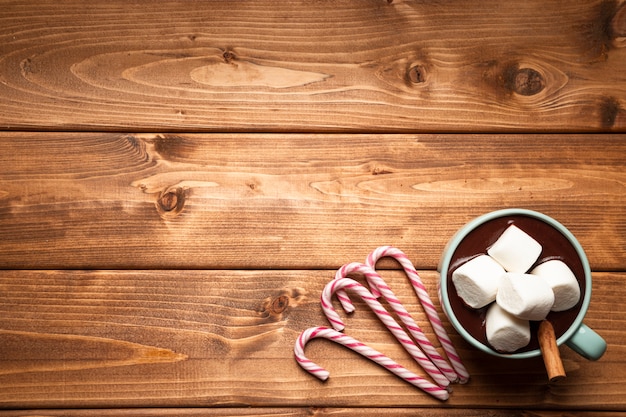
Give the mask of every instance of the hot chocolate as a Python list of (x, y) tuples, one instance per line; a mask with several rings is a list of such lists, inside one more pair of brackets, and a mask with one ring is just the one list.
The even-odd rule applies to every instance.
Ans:
[[(556, 259), (565, 263), (574, 274), (580, 286), (581, 294), (578, 303), (571, 309), (559, 312), (550, 312), (546, 319), (552, 323), (557, 338), (564, 334), (573, 324), (581, 308), (586, 290), (586, 283), (584, 266), (576, 249), (568, 239), (558, 230), (538, 218), (524, 215), (509, 215), (492, 219), (478, 226), (468, 233), (460, 242), (452, 255), (447, 273), (447, 284), (450, 306), (461, 326), (483, 345), (489, 346), (485, 330), (485, 318), (487, 307), (476, 309), (467, 306), (458, 295), (455, 286), (452, 281), (452, 275), (455, 270), (470, 259), (487, 253), (487, 251), (510, 225), (514, 225), (525, 232), (541, 244), (542, 250), (538, 260), (530, 269), (544, 262)], [(539, 322), (531, 322), (531, 341), (524, 347), (514, 353), (530, 351), (540, 348), (536, 335)]]

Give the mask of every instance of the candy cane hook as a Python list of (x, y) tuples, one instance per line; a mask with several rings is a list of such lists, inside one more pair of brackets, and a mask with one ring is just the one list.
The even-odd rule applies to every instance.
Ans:
[(463, 384), (469, 380), (469, 375), (445, 330), (437, 312), (420, 277), (412, 263), (406, 255), (398, 249), (390, 246), (384, 246), (376, 249), (367, 257), (366, 264), (374, 270), (376, 262), (381, 258), (389, 256), (397, 260), (403, 268), (411, 283), (442, 346), (452, 365), (459, 377), (459, 382)]
[(345, 325), (332, 305), (332, 296), (338, 289), (349, 289), (354, 291), (362, 298), (413, 358), (415, 359), (440, 387), (447, 387), (450, 381), (430, 359), (426, 356), (397, 322), (375, 297), (371, 294), (369, 290), (355, 280), (348, 278), (339, 278), (328, 283), (322, 291), (321, 302), (322, 308), (331, 325), (338, 331), (344, 330)]
[(315, 364), (304, 355), (304, 349), (309, 340), (316, 338), (325, 338), (332, 341), (347, 347), (352, 350), (373, 361), (401, 378), (436, 398), (444, 401), (449, 398), (449, 394), (447, 390), (437, 386), (422, 377), (417, 375), (403, 367), (381, 353), (367, 346), (355, 339), (335, 330), (324, 327), (312, 327), (301, 333), (296, 342), (294, 348), (295, 357), (299, 365), (308, 372), (323, 381), (327, 380), (329, 376), (329, 372), (323, 368)]

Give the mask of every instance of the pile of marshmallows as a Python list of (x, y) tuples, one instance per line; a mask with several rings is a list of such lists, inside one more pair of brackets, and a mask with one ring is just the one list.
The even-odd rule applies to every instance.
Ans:
[(501, 352), (512, 352), (527, 345), (531, 339), (530, 322), (544, 320), (550, 311), (562, 311), (570, 309), (578, 303), (580, 296), (580, 289), (576, 277), (566, 264), (559, 260), (549, 260), (528, 271), (537, 261), (542, 251), (542, 246), (524, 231), (514, 225), (510, 225), (487, 251), (463, 264), (453, 272), (452, 279), (458, 294), (467, 305), (476, 309), (488, 306), (485, 321), (487, 339), (493, 348)]

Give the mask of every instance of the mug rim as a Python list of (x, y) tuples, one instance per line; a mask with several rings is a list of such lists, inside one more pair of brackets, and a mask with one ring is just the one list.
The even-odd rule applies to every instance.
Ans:
[(520, 215), (535, 218), (544, 222), (558, 230), (571, 243), (579, 257), (583, 267), (586, 287), (579, 313), (569, 327), (557, 340), (557, 345), (561, 345), (571, 338), (579, 329), (588, 308), (591, 296), (591, 271), (589, 263), (583, 248), (573, 234), (559, 222), (551, 217), (536, 211), (519, 208), (509, 208), (494, 211), (481, 215), (473, 219), (456, 232), (447, 244), (444, 250), (439, 269), (440, 276), (439, 283), (440, 302), (444, 312), (455, 329), (465, 340), (482, 351), (498, 357), (521, 359), (534, 357), (542, 355), (540, 349), (516, 353), (500, 353), (476, 339), (463, 327), (456, 317), (448, 301), (448, 288), (447, 277), (451, 259), (453, 254), (460, 243), (471, 231), (486, 222), (497, 218), (515, 215)]

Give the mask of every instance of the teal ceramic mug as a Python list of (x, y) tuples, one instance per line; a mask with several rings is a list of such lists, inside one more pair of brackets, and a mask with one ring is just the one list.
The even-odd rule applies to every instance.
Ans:
[(541, 213), (524, 209), (505, 209), (485, 214), (471, 221), (459, 230), (451, 239), (444, 250), (438, 269), (440, 274), (439, 289), (439, 297), (444, 312), (457, 332), (472, 345), (487, 353), (501, 357), (522, 359), (541, 355), (536, 333), (539, 322), (531, 322), (531, 341), (527, 346), (511, 353), (502, 353), (493, 349), (487, 341), (484, 328), (484, 320), (486, 309), (473, 309), (464, 304), (457, 294), (452, 281), (452, 274), (454, 270), (471, 258), (485, 252), (509, 225), (514, 224), (531, 236), (542, 245), (542, 252), (537, 263), (550, 259), (560, 259), (568, 265), (578, 280), (581, 290), (581, 296), (577, 305), (565, 312), (551, 312), (547, 318), (554, 327), (558, 345), (564, 344), (587, 359), (598, 360), (606, 351), (606, 343), (604, 339), (583, 323), (591, 298), (592, 282), (590, 266), (582, 247), (570, 231), (554, 219)]

